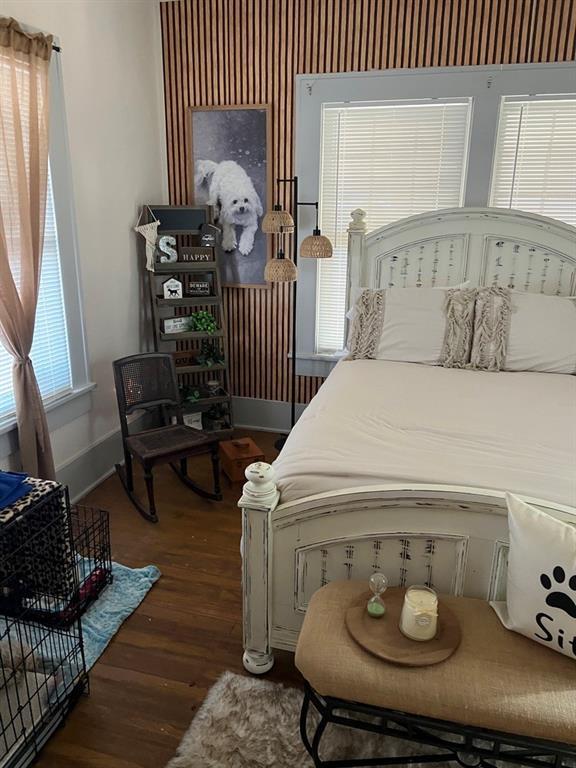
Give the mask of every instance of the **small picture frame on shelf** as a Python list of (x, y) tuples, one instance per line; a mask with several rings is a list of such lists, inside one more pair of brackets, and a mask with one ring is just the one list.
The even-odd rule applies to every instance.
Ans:
[(163, 320), (162, 324), (164, 333), (171, 334), (186, 332), (189, 330), (189, 317), (176, 317), (174, 318), (167, 318)]
[(162, 283), (163, 291), (163, 298), (168, 300), (173, 299), (183, 299), (183, 286), (182, 282), (174, 277), (171, 277)]
[(193, 366), (198, 364), (196, 357), (196, 353), (194, 351), (186, 350), (188, 351), (174, 352), (172, 354), (174, 362), (176, 368), (189, 367)]
[(183, 418), (184, 424), (195, 429), (201, 430), (203, 429), (202, 416), (202, 412), (197, 412), (195, 413), (184, 413)]
[(203, 297), (210, 296), (212, 292), (211, 289), (211, 282), (206, 279), (201, 279), (190, 277), (186, 282), (186, 297)]
[(185, 246), (180, 248), (178, 255), (180, 262), (189, 263), (193, 263), (210, 262), (214, 260), (212, 248), (207, 247), (189, 246)]
[(202, 246), (211, 248), (217, 246), (219, 242), (221, 232), (219, 228), (205, 222), (200, 229), (200, 241)]

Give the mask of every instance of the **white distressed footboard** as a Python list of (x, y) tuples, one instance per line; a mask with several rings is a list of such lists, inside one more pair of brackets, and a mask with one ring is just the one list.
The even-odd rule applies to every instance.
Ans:
[[(503, 600), (505, 592), (508, 545), (507, 515), (504, 493), (445, 486), (373, 486), (319, 495), (280, 505), (272, 466), (258, 462), (246, 470), (247, 481), (239, 505), (243, 511), (243, 540), (244, 666), (254, 674), (267, 672), (273, 664), (272, 648), (294, 650), (310, 596), (324, 584), (337, 579), (366, 579), (376, 570), (384, 571), (392, 585), (428, 584), (442, 593)], [(553, 515), (574, 521), (574, 509), (532, 500)]]

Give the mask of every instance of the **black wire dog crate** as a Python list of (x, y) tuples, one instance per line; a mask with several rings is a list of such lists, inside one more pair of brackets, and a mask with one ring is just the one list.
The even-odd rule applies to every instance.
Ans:
[[(0, 525), (0, 583), (5, 583), (0, 592), (0, 615), (19, 617), (24, 609), (29, 619), (56, 626), (71, 624), (82, 614), (112, 580), (111, 548), (108, 513), (99, 509), (69, 504), (67, 489), (57, 485), (53, 490), (38, 500), (20, 517), (4, 528)], [(38, 537), (40, 530), (45, 535)]]
[(55, 484), (49, 491), (44, 492), (7, 524), (0, 526), (0, 768), (22, 768), (30, 764), (53, 731), (63, 722), (79, 695), (88, 685), (80, 619), (83, 612), (112, 579), (108, 514), (100, 510), (69, 505), (67, 490)]

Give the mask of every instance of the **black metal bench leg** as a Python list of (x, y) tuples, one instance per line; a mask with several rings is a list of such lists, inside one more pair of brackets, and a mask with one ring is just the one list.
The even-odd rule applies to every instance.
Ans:
[[(573, 768), (576, 763), (576, 746), (480, 728), (328, 697), (318, 695), (307, 682), (300, 717), (300, 732), (303, 744), (313, 760), (315, 768), (370, 768), (440, 763), (457, 764), (463, 768), (495, 768), (501, 760), (506, 764), (536, 768), (551, 766), (555, 768)], [(322, 760), (319, 755), (320, 743), (327, 725), (351, 729), (359, 733), (393, 737), (424, 748), (429, 747), (435, 749), (433, 753), (370, 757), (333, 758)], [(307, 730), (309, 711), (312, 705), (320, 718), (311, 741)]]
[(320, 743), (323, 735), (328, 723), (325, 717), (321, 714), (321, 719), (315, 731), (312, 742), (311, 749), (311, 756), (314, 762), (315, 768), (321, 768), (324, 764), (320, 757), (319, 753)]
[(311, 701), (308, 689), (306, 689), (301, 710), (300, 719), (300, 732), (302, 741), (307, 751), (314, 761), (316, 767), (318, 765), (317, 758), (313, 751), (312, 745), (309, 740), (307, 727), (308, 721), (308, 715)]
[[(302, 741), (307, 751), (313, 760), (315, 768), (321, 768), (324, 764), (319, 755), (319, 748), (322, 737), (328, 723), (323, 712), (319, 710), (315, 703), (308, 686), (306, 686), (300, 717), (300, 732)], [(311, 743), (308, 734), (308, 716), (311, 703), (320, 716), (320, 721), (317, 725)]]

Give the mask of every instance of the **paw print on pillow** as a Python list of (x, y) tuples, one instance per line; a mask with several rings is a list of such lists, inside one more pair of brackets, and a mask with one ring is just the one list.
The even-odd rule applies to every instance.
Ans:
[[(571, 576), (566, 585), (566, 574), (564, 570), (561, 566), (555, 566), (552, 572), (552, 578), (547, 574), (543, 572), (540, 576), (540, 584), (549, 592), (545, 600), (546, 604), (551, 607), (561, 610), (569, 616), (576, 619), (576, 575)], [(570, 594), (565, 591), (559, 590), (569, 590), (574, 594)]]

